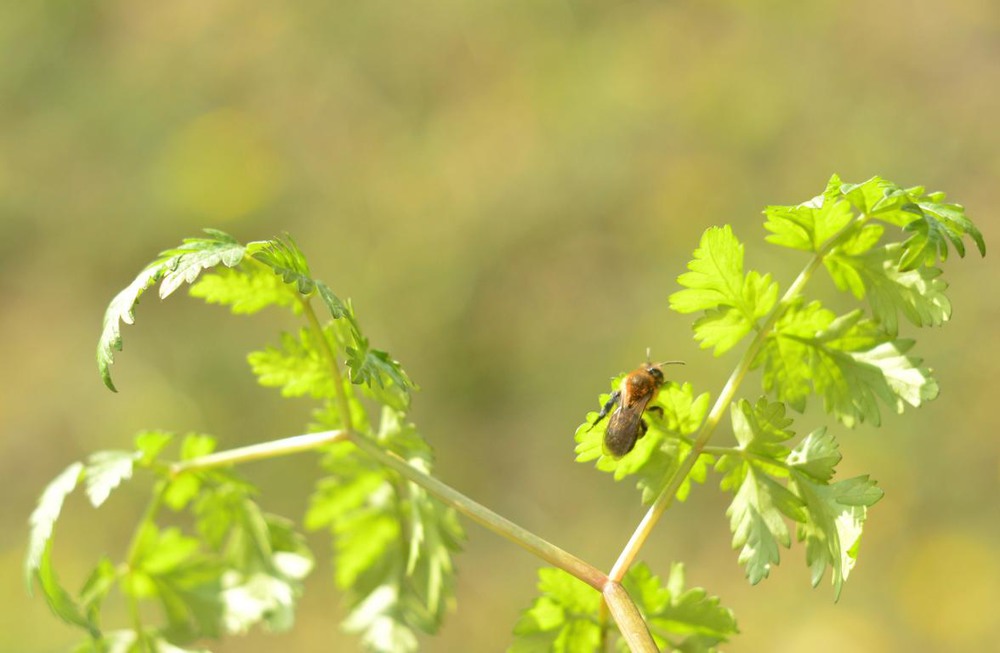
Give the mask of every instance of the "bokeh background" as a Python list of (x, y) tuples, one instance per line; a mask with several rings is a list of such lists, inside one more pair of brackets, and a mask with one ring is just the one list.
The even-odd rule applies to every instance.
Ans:
[[(157, 251), (211, 225), (250, 241), (290, 231), (310, 257), (315, 273), (354, 303), (374, 342), (400, 359), (420, 386), (413, 417), (437, 449), (440, 477), (593, 563), (608, 568), (642, 514), (634, 490), (573, 461), (573, 432), (612, 376), (652, 356), (688, 360), (670, 372), (716, 394), (736, 359), (700, 353), (690, 336), (690, 318), (669, 313), (666, 300), (705, 227), (730, 222), (747, 245), (747, 264), (769, 270), (786, 286), (804, 259), (763, 243), (762, 207), (803, 201), (820, 192), (831, 172), (857, 182), (873, 175), (947, 191), (976, 220), (994, 251), (1000, 243), (996, 205), (1000, 184), (1000, 5), (992, 0), (904, 1), (628, 1), (338, 2), (37, 0), (0, 3), (0, 474), (0, 652), (63, 651), (76, 639), (20, 581), (27, 518), (42, 487), (70, 462), (100, 448), (126, 447), (141, 427), (214, 433), (226, 447), (299, 433), (311, 407), (255, 385), (243, 356), (295, 325), (276, 312), (243, 319), (185, 297), (143, 301), (115, 367), (119, 395), (103, 388), (92, 357), (105, 304)], [(835, 429), (846, 457), (840, 474), (872, 473), (887, 493), (871, 514), (857, 568), (837, 606), (827, 584), (811, 590), (802, 550), (796, 546), (761, 586), (749, 588), (729, 544), (725, 500), (711, 483), (666, 516), (643, 554), (656, 571), (683, 559), (690, 577), (736, 611), (743, 633), (726, 651), (990, 651), (1000, 638), (1000, 440), (996, 426), (1000, 263), (975, 256), (946, 264), (955, 314), (946, 327), (919, 332), (918, 352), (937, 370), (941, 399), (872, 429)], [(499, 651), (506, 646), (518, 612), (535, 597), (535, 559), (471, 524), (468, 545), (460, 559), (459, 605), (428, 651)], [(101, 552), (120, 557), (148, 487), (136, 480), (96, 513), (75, 497), (58, 527), (56, 557), (63, 579), (74, 587)], [(354, 650), (357, 642), (338, 631), (344, 608), (331, 586), (328, 541), (312, 537), (321, 565), (310, 581), (296, 630), (278, 636), (261, 633), (211, 646), (217, 651)], [(300, 517), (317, 471), (315, 458), (307, 455), (244, 468), (263, 487), (265, 507)], [(836, 306), (848, 306), (824, 279), (809, 289)], [(824, 420), (811, 411), (796, 425), (803, 432)]]

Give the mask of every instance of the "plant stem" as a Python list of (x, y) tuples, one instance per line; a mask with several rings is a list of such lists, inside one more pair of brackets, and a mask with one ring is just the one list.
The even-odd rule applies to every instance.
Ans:
[(452, 507), (484, 527), (502, 536), (532, 553), (578, 578), (597, 590), (602, 591), (608, 579), (606, 575), (598, 569), (475, 501), (435, 478), (420, 471), (395, 454), (383, 450), (368, 438), (352, 433), (350, 437), (352, 442), (367, 454), (424, 488), (444, 503)]
[(602, 592), (606, 604), (616, 622), (632, 653), (656, 653), (658, 650), (648, 629), (647, 625), (638, 609), (622, 585), (618, 582), (608, 580)]
[(821, 263), (825, 254), (848, 228), (856, 225), (854, 221), (829, 240), (813, 257), (796, 278), (761, 326), (726, 383), (694, 440), (691, 449), (679, 465), (642, 519), (613, 566), (608, 578), (619, 583), (637, 557), (639, 552), (663, 513), (670, 505), (678, 490), (700, 456), (732, 401), (740, 384), (756, 358), (777, 320), (791, 305), (811, 276)]
[(223, 467), (263, 459), (268, 459), (313, 450), (325, 445), (348, 439), (348, 432), (343, 429), (300, 435), (219, 452), (176, 463), (170, 466), (170, 475), (174, 476), (190, 471), (198, 471), (212, 468)]
[[(163, 495), (167, 485), (167, 481), (159, 480), (154, 487), (153, 494), (130, 540), (126, 557), (126, 574), (131, 574), (137, 566), (139, 556), (142, 552), (140, 547), (143, 533), (147, 528), (152, 526), (162, 503)], [(140, 613), (138, 597), (130, 590), (128, 596), (129, 609), (140, 650), (144, 652), (150, 652), (149, 643), (145, 635)]]
[(344, 379), (337, 361), (336, 356), (330, 344), (308, 297), (304, 297), (300, 295), (299, 298), (308, 321), (318, 339), (329, 366), (339, 410), (344, 428), (349, 431), (353, 430), (350, 406), (344, 386)]

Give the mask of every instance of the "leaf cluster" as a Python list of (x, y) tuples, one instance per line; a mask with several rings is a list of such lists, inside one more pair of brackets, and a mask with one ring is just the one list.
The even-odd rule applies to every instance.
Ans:
[[(670, 487), (682, 501), (695, 481), (703, 483), (710, 468), (720, 474), (720, 488), (735, 495), (727, 512), (738, 557), (752, 583), (760, 582), (779, 561), (780, 548), (791, 546), (791, 525), (805, 550), (814, 586), (829, 568), (837, 598), (855, 562), (867, 511), (883, 494), (867, 475), (834, 481), (835, 467), (841, 458), (836, 441), (827, 429), (817, 429), (795, 443), (787, 408), (803, 412), (811, 395), (819, 398), (824, 411), (849, 428), (864, 422), (880, 426), (885, 408), (897, 413), (935, 398), (940, 390), (930, 371), (913, 352), (914, 340), (899, 337), (901, 320), (918, 327), (942, 325), (950, 318), (951, 308), (939, 265), (952, 250), (964, 257), (968, 238), (983, 255), (984, 239), (959, 205), (947, 203), (943, 194), (902, 187), (877, 177), (859, 184), (844, 183), (834, 175), (821, 195), (796, 206), (767, 206), (765, 226), (772, 244), (812, 254), (801, 274), (785, 289), (770, 275), (745, 267), (745, 249), (730, 226), (708, 228), (679, 282), (682, 288), (670, 296), (671, 309), (683, 314), (698, 314), (693, 326), (695, 340), (718, 356), (750, 340), (735, 372), (710, 412), (708, 394), (696, 396), (688, 383), (667, 382), (643, 414), (648, 429), (631, 452), (619, 460), (603, 454), (604, 422), (596, 425), (593, 411), (575, 433), (577, 458), (618, 479), (634, 478), (644, 503), (650, 503)], [(819, 269), (825, 270), (837, 287), (865, 304), (840, 316), (802, 293), (809, 279)], [(764, 396), (753, 404), (734, 395), (746, 372), (760, 368)], [(705, 446), (724, 415), (730, 406), (734, 447)], [(612, 380), (612, 390), (620, 388), (623, 375)], [(900, 238), (891, 240), (893, 228)]]
[[(66, 469), (43, 494), (34, 516), (26, 568), (29, 586), (37, 580), (56, 615), (89, 631), (92, 646), (102, 650), (165, 650), (206, 638), (242, 633), (259, 622), (275, 631), (290, 627), (302, 580), (312, 567), (312, 555), (289, 521), (262, 512), (254, 501), (255, 488), (227, 471), (207, 470), (175, 473), (157, 457), (170, 438), (164, 434), (148, 433), (138, 437), (135, 452), (100, 452)], [(122, 350), (121, 323), (133, 324), (135, 308), (144, 292), (158, 283), (161, 299), (188, 283), (192, 296), (229, 308), (235, 314), (252, 314), (273, 305), (305, 318), (305, 327), (281, 335), (279, 344), (249, 354), (248, 363), (262, 385), (276, 387), (287, 397), (308, 396), (321, 402), (314, 415), (318, 428), (349, 429), (355, 437), (369, 437), (428, 474), (433, 464), (429, 446), (405, 417), (414, 385), (395, 358), (369, 343), (351, 305), (312, 275), (302, 250), (288, 237), (242, 244), (218, 230), (206, 230), (206, 237), (186, 239), (179, 247), (164, 251), (113, 299), (105, 315), (97, 356), (101, 376), (113, 391), (110, 371), (114, 352)], [(344, 442), (329, 449), (306, 522), (310, 528), (326, 528), (334, 538), (336, 582), (347, 594), (353, 608), (343, 627), (359, 634), (365, 647), (374, 651), (414, 651), (418, 632), (435, 632), (452, 600), (455, 570), (452, 559), (464, 536), (454, 511)], [(139, 466), (159, 476), (149, 511), (135, 532), (127, 561), (117, 566), (104, 559), (76, 598), (59, 584), (51, 563), (52, 531), (65, 497), (82, 482), (95, 508)], [(160, 604), (164, 625), (148, 628), (137, 619), (130, 630), (104, 630), (100, 623), (100, 605), (114, 585), (131, 601)], [(156, 517), (165, 509), (190, 513), (194, 532), (159, 526)], [(182, 461), (209, 455), (212, 439), (190, 435), (182, 444)], [(316, 296), (331, 318), (323, 324), (310, 303)]]
[[(80, 650), (178, 650), (201, 639), (245, 632), (258, 623), (276, 631), (292, 627), (295, 602), (302, 591), (302, 581), (314, 565), (303, 538), (286, 519), (263, 512), (253, 498), (254, 488), (229, 471), (195, 472), (170, 477), (158, 456), (175, 437), (165, 432), (144, 432), (135, 438), (135, 451), (106, 451), (94, 453), (84, 462), (73, 463), (47, 487), (31, 519), (32, 528), (25, 568), (30, 589), (36, 579), (48, 604), (57, 616), (88, 631), (88, 638)], [(52, 563), (53, 530), (66, 497), (82, 484), (90, 504), (98, 509), (122, 482), (129, 479), (137, 469), (156, 474), (155, 500), (134, 534), (126, 559), (117, 564), (103, 556), (75, 595), (58, 582)], [(105, 630), (100, 610), (113, 589), (119, 591), (138, 616), (144, 603), (158, 607), (164, 625), (149, 628), (137, 620), (132, 630)], [(215, 440), (205, 435), (187, 435), (180, 446), (182, 458), (189, 459), (211, 452)], [(154, 519), (162, 507), (187, 516), (187, 526), (159, 527)]]
[[(719, 605), (719, 599), (709, 596), (703, 588), (686, 588), (683, 564), (673, 564), (665, 582), (652, 573), (646, 564), (640, 563), (631, 568), (622, 582), (649, 626), (655, 642), (661, 650), (681, 651), (685, 653), (708, 653), (738, 632), (735, 618), (731, 611)], [(539, 597), (522, 614), (514, 628), (515, 641), (509, 649), (509, 653), (564, 652), (602, 650), (609, 637), (614, 639), (618, 651), (627, 651), (627, 646), (615, 629), (601, 614), (601, 597), (588, 586), (559, 569), (542, 567), (539, 571)]]
[[(692, 334), (701, 347), (721, 356), (745, 344), (745, 350), (715, 402), (686, 383), (667, 382), (646, 405), (641, 436), (629, 454), (617, 459), (604, 453), (607, 423), (591, 412), (575, 434), (577, 462), (589, 462), (618, 481), (631, 477), (654, 522), (675, 497), (681, 501), (714, 470), (722, 490), (733, 494), (727, 513), (734, 548), (751, 584), (766, 578), (794, 537), (803, 544), (813, 586), (829, 571), (836, 598), (855, 565), (867, 511), (883, 494), (867, 474), (836, 480), (839, 446), (827, 427), (796, 437), (788, 410), (803, 412), (814, 395), (825, 412), (845, 427), (881, 424), (883, 414), (920, 406), (939, 395), (938, 385), (900, 328), (944, 325), (952, 311), (939, 265), (954, 251), (964, 257), (968, 240), (984, 255), (986, 242), (960, 206), (920, 187), (904, 188), (878, 177), (855, 185), (832, 177), (821, 195), (799, 205), (766, 207), (764, 226), (773, 245), (807, 253), (803, 271), (787, 285), (745, 264), (745, 249), (730, 226), (708, 228), (669, 301), (673, 311), (696, 315)], [(304, 520), (306, 528), (327, 531), (333, 539), (335, 581), (350, 607), (342, 627), (358, 636), (367, 651), (415, 652), (420, 634), (436, 632), (454, 598), (454, 556), (465, 537), (455, 512), (429, 495), (426, 489), (373, 459), (383, 454), (407, 462), (431, 488), (432, 450), (407, 416), (414, 385), (398, 361), (369, 342), (351, 305), (313, 276), (303, 252), (289, 236), (244, 244), (222, 231), (208, 230), (161, 254), (110, 302), (96, 352), (100, 374), (110, 390), (114, 354), (122, 349), (121, 324), (134, 324), (136, 307), (147, 290), (158, 284), (161, 299), (187, 284), (193, 296), (247, 315), (276, 305), (304, 322), (247, 359), (259, 382), (288, 396), (317, 400), (312, 426), (348, 437), (325, 447), (321, 473)], [(29, 589), (38, 586), (55, 615), (87, 632), (81, 651), (193, 651), (201, 640), (246, 632), (257, 625), (273, 630), (288, 629), (314, 559), (292, 522), (261, 510), (254, 486), (219, 465), (212, 437), (151, 431), (138, 435), (131, 450), (102, 451), (69, 466), (46, 487), (32, 516), (25, 570)], [(92, 507), (99, 507), (139, 470), (153, 477), (153, 496), (122, 561), (101, 558), (77, 593), (65, 589), (52, 562), (54, 529), (68, 495), (81, 486)], [(620, 579), (659, 646), (690, 653), (711, 651), (738, 632), (733, 614), (700, 588), (686, 589), (683, 567), (675, 563), (665, 581), (639, 562)], [(539, 596), (517, 622), (511, 652), (600, 650), (612, 639), (620, 651), (627, 647), (594, 589), (559, 569), (540, 569)], [(821, 269), (860, 305), (840, 315), (803, 293), (810, 278)], [(114, 590), (126, 599), (132, 624), (106, 628), (101, 609)], [(761, 391), (753, 404), (736, 393), (750, 370), (760, 370)], [(732, 427), (731, 446), (707, 446), (728, 410)], [(179, 446), (180, 466), (160, 459), (170, 445)], [(312, 299), (324, 306), (329, 317), (320, 320)], [(625, 375), (612, 379), (611, 391), (620, 389)]]

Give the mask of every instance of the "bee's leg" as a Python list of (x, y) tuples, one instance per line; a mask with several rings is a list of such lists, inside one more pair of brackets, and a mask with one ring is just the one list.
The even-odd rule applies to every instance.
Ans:
[(637, 437), (637, 439), (644, 437), (648, 429), (648, 424), (644, 419), (640, 419)]
[(615, 405), (619, 403), (621, 395), (620, 390), (616, 390), (611, 395), (609, 399), (603, 407), (595, 420), (591, 425), (591, 429), (604, 419)]
[(655, 406), (650, 406), (646, 408), (645, 413), (655, 413), (658, 420), (659, 419), (663, 419), (664, 414), (664, 410), (661, 406), (657, 406), (653, 405)]

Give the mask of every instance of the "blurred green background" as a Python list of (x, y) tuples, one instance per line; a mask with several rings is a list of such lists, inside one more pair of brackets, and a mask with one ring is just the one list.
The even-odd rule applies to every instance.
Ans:
[[(716, 394), (736, 359), (701, 353), (689, 336), (691, 319), (669, 313), (666, 299), (706, 226), (730, 222), (747, 245), (747, 264), (769, 270), (786, 286), (805, 259), (763, 243), (760, 210), (768, 203), (799, 203), (820, 192), (831, 172), (853, 182), (878, 174), (903, 184), (925, 184), (964, 204), (994, 250), (1000, 245), (996, 206), (1000, 175), (1000, 6), (993, 0), (850, 2), (723, 1), (293, 2), (175, 0), (159, 3), (36, 0), (0, 3), (0, 474), (0, 652), (62, 651), (78, 636), (25, 593), (20, 571), (30, 511), (39, 492), (64, 466), (96, 449), (126, 447), (141, 427), (214, 433), (224, 448), (300, 432), (311, 406), (256, 386), (243, 357), (294, 324), (275, 312), (242, 319), (184, 297), (143, 301), (116, 368), (117, 396), (101, 385), (93, 356), (105, 304), (156, 252), (209, 225), (250, 241), (290, 231), (310, 257), (315, 273), (354, 303), (374, 342), (392, 352), (421, 386), (413, 417), (437, 449), (440, 478), (601, 567), (608, 568), (642, 513), (634, 490), (573, 461), (573, 432), (612, 376), (652, 356), (688, 360), (670, 373)], [(730, 548), (724, 499), (711, 483), (667, 515), (643, 554), (656, 570), (683, 559), (691, 583), (704, 586), (736, 611), (743, 633), (728, 651), (948, 651), (992, 649), (1000, 636), (1000, 445), (994, 416), (1000, 310), (998, 259), (972, 257), (945, 266), (955, 310), (947, 328), (919, 332), (918, 352), (937, 370), (942, 397), (875, 430), (835, 428), (845, 455), (840, 474), (872, 473), (887, 493), (871, 513), (858, 566), (837, 606), (827, 583), (812, 591), (799, 547), (759, 587), (749, 588)], [(460, 558), (459, 605), (428, 651), (503, 650), (519, 611), (534, 598), (536, 560), (471, 524), (467, 549)], [(102, 552), (119, 557), (146, 498), (147, 484), (136, 480), (97, 513), (74, 497), (57, 529), (56, 560), (64, 580), (74, 588)], [(213, 646), (217, 651), (354, 650), (356, 643), (337, 629), (344, 607), (330, 585), (329, 543), (314, 536), (320, 567), (309, 582), (296, 630), (279, 636), (259, 633)], [(307, 455), (244, 468), (263, 488), (266, 508), (301, 517), (318, 467)], [(848, 306), (823, 279), (810, 289), (838, 307)], [(800, 432), (821, 423), (812, 411), (796, 424)]]

